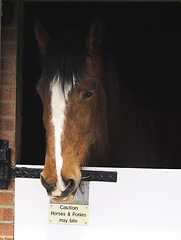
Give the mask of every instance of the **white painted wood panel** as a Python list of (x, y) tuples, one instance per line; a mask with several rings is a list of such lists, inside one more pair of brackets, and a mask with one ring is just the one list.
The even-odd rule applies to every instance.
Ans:
[[(15, 202), (15, 240), (52, 240), (56, 239), (77, 240), (96, 240), (100, 239), (109, 240), (115, 239), (128, 240), (152, 240), (181, 240), (181, 170), (168, 170), (134, 169), (107, 169), (108, 171), (117, 170), (118, 174), (118, 183), (90, 182), (89, 209), (89, 226), (56, 225), (48, 224), (48, 207), (49, 199), (46, 194), (38, 179), (16, 179)], [(106, 170), (101, 168), (97, 168), (97, 170)]]

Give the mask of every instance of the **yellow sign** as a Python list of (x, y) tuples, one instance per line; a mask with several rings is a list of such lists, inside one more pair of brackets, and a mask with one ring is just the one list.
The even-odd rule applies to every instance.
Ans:
[(83, 225), (88, 225), (88, 205), (68, 204), (64, 204), (50, 203), (49, 206), (49, 223), (52, 224), (64, 224)]

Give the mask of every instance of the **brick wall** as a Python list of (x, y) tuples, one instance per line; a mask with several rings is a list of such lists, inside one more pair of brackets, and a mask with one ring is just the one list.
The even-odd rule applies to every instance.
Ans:
[[(0, 93), (0, 139), (5, 139), (9, 140), (9, 146), (12, 152), (11, 157), (12, 165), (14, 165), (16, 161), (16, 118), (16, 92), (17, 72), (16, 68), (17, 64), (17, 16), (19, 11), (18, 6), (18, 0), (7, 0), (3, 2), (3, 11), (1, 39), (2, 46), (1, 47), (1, 70)], [(6, 190), (0, 190), (0, 240), (13, 239), (14, 231), (14, 179), (12, 179), (9, 188)]]

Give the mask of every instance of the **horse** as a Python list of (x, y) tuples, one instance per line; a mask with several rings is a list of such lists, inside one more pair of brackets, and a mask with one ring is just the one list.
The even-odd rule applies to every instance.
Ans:
[(100, 22), (94, 21), (86, 38), (79, 33), (65, 32), (67, 33), (57, 35), (52, 40), (40, 25), (36, 23), (35, 31), (36, 37), (40, 50), (43, 55), (43, 71), (40, 79), (37, 85), (37, 89), (43, 104), (43, 121), (46, 132), (46, 146), (45, 167), (41, 174), (41, 181), (50, 196), (54, 199), (58, 199), (66, 201), (71, 201), (81, 180), (81, 174), (80, 167), (86, 165), (95, 150), (99, 148), (99, 155), (95, 158), (107, 159), (108, 141), (107, 109), (106, 98), (104, 68), (103, 61), (101, 57), (101, 49), (103, 34), (103, 28)]
[[(133, 97), (131, 93), (125, 88), (119, 78), (114, 58), (110, 51), (105, 39), (105, 26), (99, 18), (93, 18), (89, 31), (85, 34), (75, 31), (59, 32), (52, 39), (38, 22), (35, 25), (35, 35), (42, 57), (42, 73), (37, 85), (37, 90), (43, 104), (43, 121), (46, 132), (46, 148), (45, 165), (41, 175), (41, 181), (47, 192), (53, 201), (60, 201), (71, 202), (81, 181), (81, 166), (147, 167), (162, 167), (159, 148), (162, 142), (157, 136), (157, 129), (155, 126), (153, 116), (157, 116), (157, 112), (151, 115), (149, 110), (144, 110), (138, 98)], [(158, 128), (164, 125), (164, 115), (161, 123)], [(169, 168), (170, 161), (163, 166)], [(167, 124), (164, 129), (167, 129)]]

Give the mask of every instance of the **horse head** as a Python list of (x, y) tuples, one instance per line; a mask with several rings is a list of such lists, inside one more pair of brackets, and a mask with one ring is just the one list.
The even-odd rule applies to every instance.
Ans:
[(46, 132), (46, 152), (44, 169), (41, 174), (41, 181), (51, 198), (56, 201), (71, 201), (81, 180), (81, 166), (86, 164), (90, 151), (97, 142), (101, 145), (107, 143), (106, 136), (107, 127), (106, 116), (107, 112), (106, 105), (106, 95), (104, 79), (104, 65), (101, 55), (101, 51), (104, 29), (100, 21), (94, 20), (86, 37), (81, 37), (79, 33), (69, 33), (57, 34), (52, 40), (49, 36), (38, 22), (35, 27), (35, 33), (39, 48), (43, 58), (42, 74), (37, 86), (37, 90), (41, 98), (43, 105), (43, 121)]

